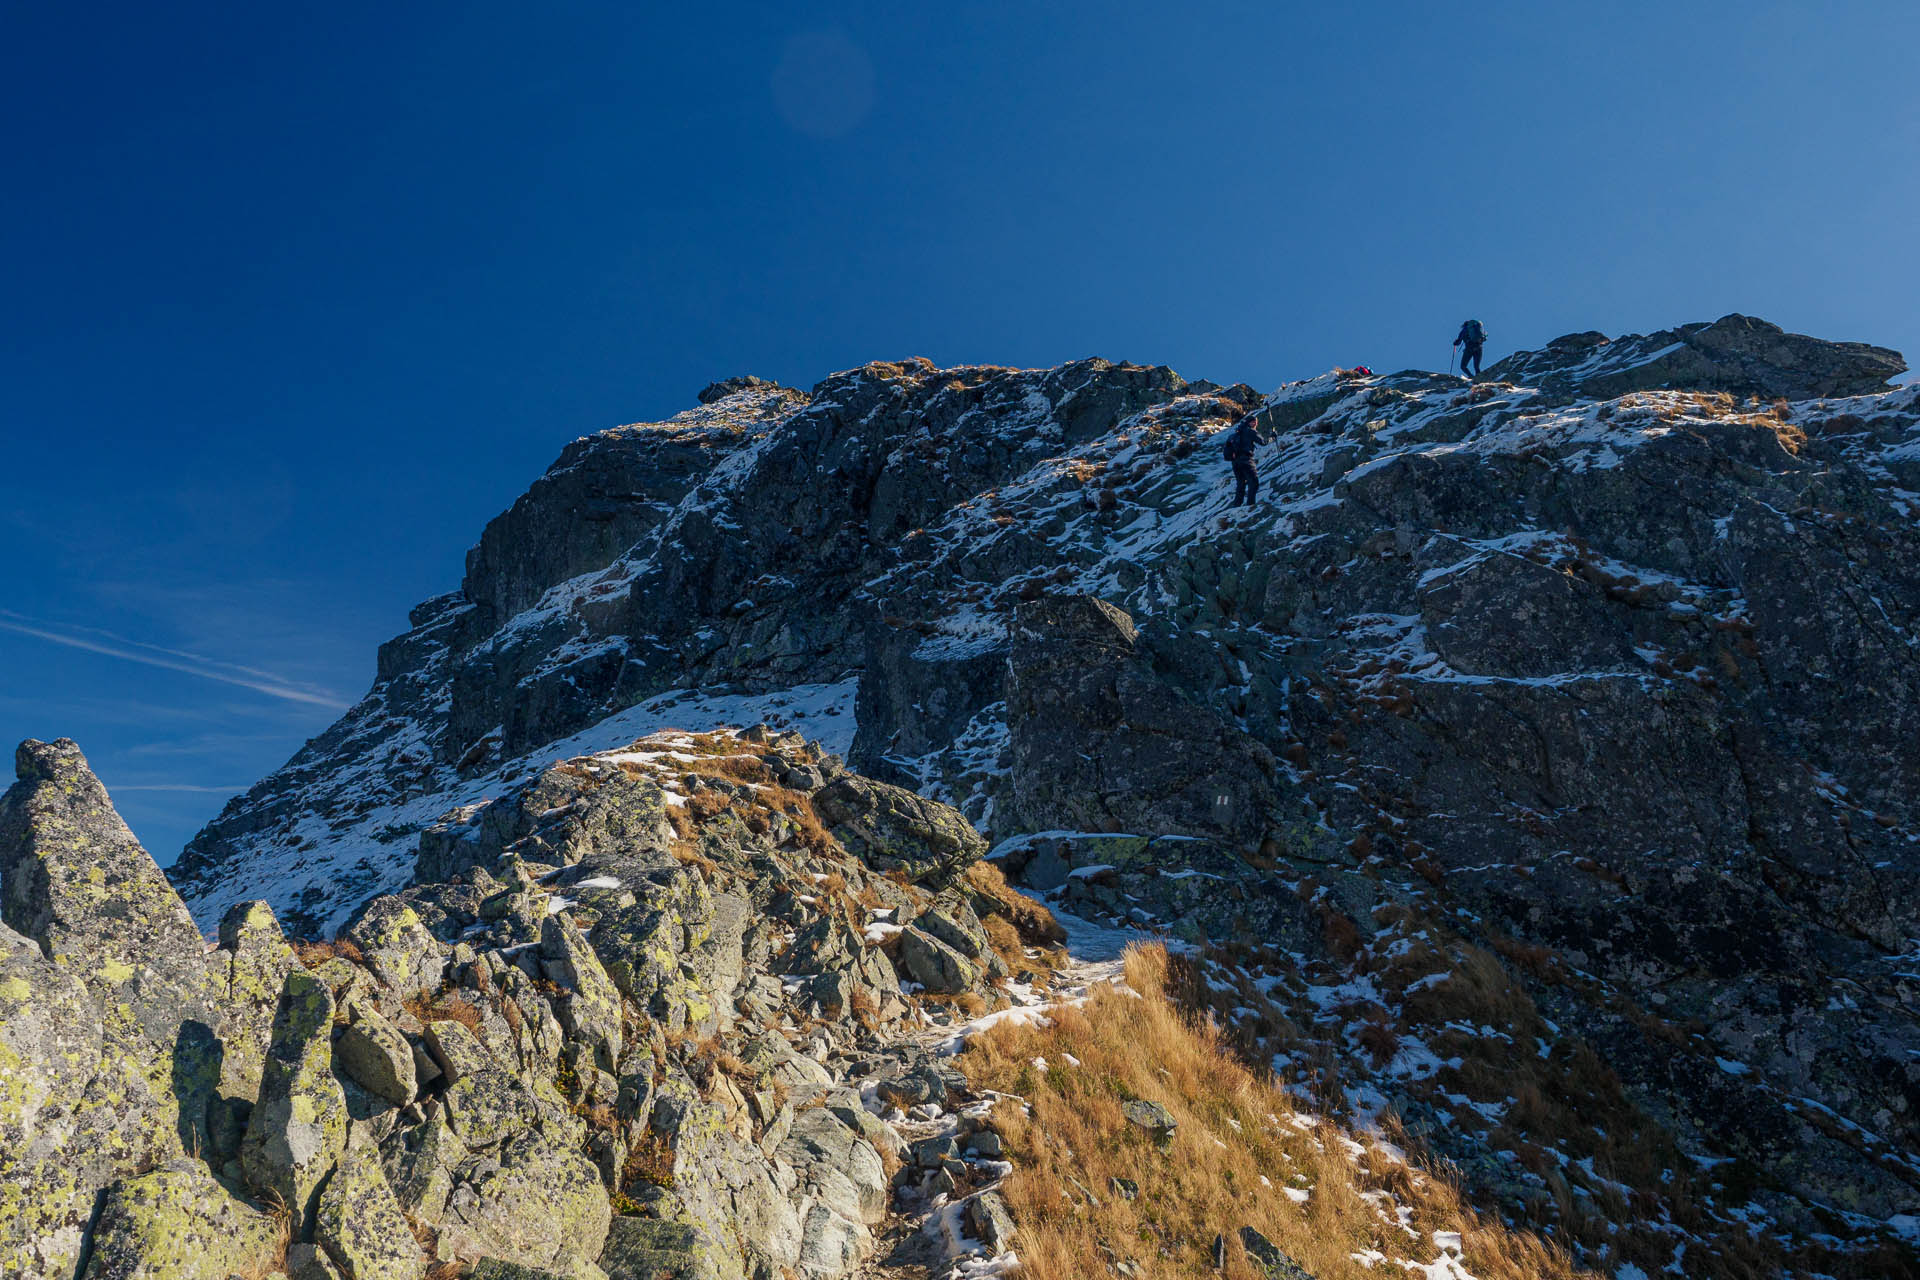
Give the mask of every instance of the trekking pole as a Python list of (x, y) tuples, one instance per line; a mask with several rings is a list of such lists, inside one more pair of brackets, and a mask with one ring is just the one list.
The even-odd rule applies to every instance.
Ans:
[(1449, 375), (1453, 374), (1454, 362), (1456, 357), (1455, 348), (1450, 347), (1450, 351), (1448, 371)]

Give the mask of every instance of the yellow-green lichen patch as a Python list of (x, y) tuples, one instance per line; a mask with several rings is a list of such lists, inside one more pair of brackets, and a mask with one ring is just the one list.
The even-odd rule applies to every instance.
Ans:
[(99, 971), (100, 976), (110, 983), (117, 984), (124, 983), (132, 978), (135, 972), (132, 966), (110, 958), (101, 964)]
[(118, 1184), (109, 1190), (96, 1231), (87, 1280), (194, 1280), (203, 1276), (245, 1273), (269, 1266), (279, 1249), (280, 1229), (272, 1218), (238, 1200), (193, 1161)]

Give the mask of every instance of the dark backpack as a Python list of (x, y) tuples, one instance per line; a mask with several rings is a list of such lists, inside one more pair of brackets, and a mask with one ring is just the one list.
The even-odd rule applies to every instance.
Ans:
[(1230, 462), (1251, 458), (1253, 451), (1253, 439), (1250, 427), (1244, 422), (1229, 430), (1223, 443), (1223, 454), (1226, 460)]
[(1486, 332), (1483, 325), (1477, 320), (1469, 320), (1462, 326), (1466, 345), (1478, 347), (1484, 344), (1486, 336)]

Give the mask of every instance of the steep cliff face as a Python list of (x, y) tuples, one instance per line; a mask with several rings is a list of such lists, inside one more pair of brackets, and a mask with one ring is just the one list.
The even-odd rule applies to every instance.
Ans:
[[(843, 748), (851, 741), (853, 684), (874, 610), (863, 584), (911, 551), (917, 530), (943, 510), (1104, 432), (1145, 405), (1169, 399), (1186, 384), (1169, 372), (1090, 361), (1036, 374), (997, 369), (937, 370), (924, 361), (869, 367), (826, 380), (808, 396), (753, 381), (663, 425), (614, 429), (571, 447), (553, 469), (483, 535), (461, 591), (415, 609), (413, 630), (383, 646), (374, 689), (344, 718), (228, 809), (191, 844), (172, 872), (190, 901), (215, 914), (226, 903), (265, 896), (297, 921), (336, 922), (371, 893), (406, 882), (418, 832), (445, 811), (555, 759), (671, 723), (783, 719)], [(934, 435), (966, 438), (958, 453), (934, 448)], [(722, 692), (733, 701), (684, 705)]]
[[(1427, 373), (1318, 377), (1267, 395), (1094, 360), (1042, 371), (873, 364), (799, 393), (750, 380), (714, 388), (688, 415), (583, 440), (482, 537), (461, 592), (420, 607), (360, 705), (201, 833), (173, 874), (203, 920), (258, 896), (303, 929), (337, 925), (375, 894), (401, 889), (478, 812), (489, 852), (526, 835), (529, 813), (500, 809), (563, 759), (608, 750), (657, 728), (769, 722), (823, 741), (863, 772), (954, 805), (987, 836), (1006, 870), (1080, 914), (1174, 936), (1195, 949), (1202, 997), (1299, 1087), (1367, 1116), (1390, 1110), (1505, 1211), (1644, 1269), (1683, 1240), (1732, 1258), (1753, 1221), (1805, 1252), (1910, 1226), (1920, 1202), (1920, 1037), (1914, 989), (1920, 891), (1920, 389), (1885, 387), (1900, 357), (1862, 344), (1825, 343), (1736, 316), (1644, 337), (1572, 336), (1501, 361), (1480, 384)], [(1233, 511), (1216, 435), (1250, 409), (1269, 433), (1261, 504)], [(1529, 1062), (1523, 1090), (1500, 1062)]]

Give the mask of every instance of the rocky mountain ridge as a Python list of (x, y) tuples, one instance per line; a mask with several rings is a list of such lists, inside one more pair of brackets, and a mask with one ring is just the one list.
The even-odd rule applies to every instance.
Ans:
[[(1736, 316), (1643, 337), (1572, 336), (1499, 362), (1479, 384), (1439, 374), (1330, 374), (1261, 394), (1095, 360), (1039, 371), (876, 363), (799, 392), (750, 379), (714, 386), (688, 414), (581, 440), (481, 538), (460, 591), (416, 609), (413, 630), (386, 645), (368, 698), (202, 832), (172, 873), (203, 920), (263, 898), (302, 932), (333, 932), (376, 898), (483, 870), (541, 833), (552, 769), (664, 729), (765, 723), (798, 728), (869, 776), (959, 808), (1010, 876), (1077, 915), (1177, 941), (1192, 963), (1190, 992), (1315, 1106), (1400, 1131), (1457, 1167), (1487, 1208), (1610, 1272), (1894, 1274), (1920, 1211), (1915, 779), (1920, 690), (1920, 389), (1883, 385), (1903, 365), (1893, 352), (1802, 337)], [(1263, 504), (1233, 511), (1214, 435), (1250, 410), (1268, 434)]]

